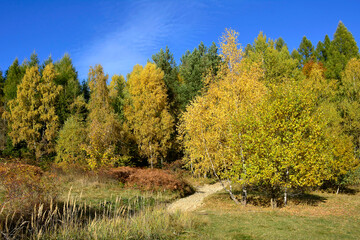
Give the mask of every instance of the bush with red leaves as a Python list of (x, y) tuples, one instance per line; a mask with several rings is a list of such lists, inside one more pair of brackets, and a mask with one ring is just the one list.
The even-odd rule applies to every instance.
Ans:
[(121, 167), (117, 168), (113, 168), (106, 171), (111, 177), (116, 179), (125, 184), (125, 186), (134, 187), (145, 190), (162, 190), (177, 191), (184, 196), (193, 193), (194, 189), (187, 183), (183, 180), (178, 178), (176, 175), (171, 173), (170, 171), (158, 169), (145, 169), (126, 167)]

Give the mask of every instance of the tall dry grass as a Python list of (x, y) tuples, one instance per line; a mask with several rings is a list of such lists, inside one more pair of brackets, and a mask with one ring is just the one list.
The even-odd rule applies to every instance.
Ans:
[(186, 230), (193, 228), (195, 222), (191, 216), (181, 213), (169, 214), (164, 205), (159, 205), (147, 202), (147, 198), (143, 196), (134, 197), (132, 201), (123, 201), (122, 197), (117, 198), (115, 202), (109, 202), (105, 201), (96, 206), (92, 206), (83, 201), (79, 201), (81, 197), (77, 198), (73, 198), (69, 192), (67, 201), (60, 203), (56, 203), (51, 202), (47, 209), (42, 203), (34, 208), (30, 217), (26, 218), (13, 213), (4, 214), (3, 207), (0, 211), (0, 217), (3, 221), (0, 225), (0, 233), (3, 239), (176, 239)]

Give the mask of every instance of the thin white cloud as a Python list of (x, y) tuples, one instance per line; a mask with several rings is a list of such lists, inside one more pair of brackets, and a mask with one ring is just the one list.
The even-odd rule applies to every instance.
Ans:
[(116, 16), (110, 20), (112, 29), (108, 29), (108, 33), (99, 35), (87, 44), (80, 48), (78, 52), (73, 58), (79, 72), (80, 79), (86, 78), (89, 67), (97, 64), (101, 64), (106, 72), (111, 75), (116, 73), (125, 75), (131, 71), (134, 65), (139, 64), (145, 64), (148, 59), (161, 48), (166, 46), (171, 41), (176, 42), (180, 38), (184, 39), (185, 37), (189, 38), (194, 18), (192, 10), (194, 6), (190, 3), (166, 1), (158, 2), (146, 1), (129, 4), (126, 10), (127, 14), (117, 21)]

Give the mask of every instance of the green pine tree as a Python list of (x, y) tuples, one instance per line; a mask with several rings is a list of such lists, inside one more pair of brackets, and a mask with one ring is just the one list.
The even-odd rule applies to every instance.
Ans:
[(326, 74), (327, 79), (336, 79), (341, 80), (341, 72), (344, 70), (347, 63), (351, 58), (355, 58), (359, 57), (359, 49), (355, 40), (353, 36), (350, 31), (346, 28), (344, 24), (340, 21), (337, 28), (332, 41), (329, 48), (328, 57), (327, 61), (325, 65), (327, 69)]

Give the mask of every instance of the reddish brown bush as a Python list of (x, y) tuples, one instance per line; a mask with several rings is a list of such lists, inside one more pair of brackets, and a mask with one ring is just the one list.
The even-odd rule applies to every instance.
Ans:
[(118, 168), (113, 168), (108, 170), (108, 174), (112, 177), (116, 179), (125, 184), (125, 186), (131, 187), (135, 187), (140, 189), (149, 190), (162, 190), (179, 191), (183, 195), (187, 195), (193, 192), (193, 188), (187, 183), (183, 180), (178, 178), (176, 175), (171, 173), (170, 171), (158, 169), (143, 169), (127, 167), (120, 167)]
[(6, 209), (12, 212), (17, 212), (22, 214), (26, 214), (32, 211), (35, 205), (43, 204), (47, 204), (54, 198), (56, 198), (57, 194), (56, 188), (54, 182), (54, 176), (44, 172), (38, 167), (25, 164), (13, 163), (0, 164), (0, 183), (6, 192), (4, 204)]
[(126, 183), (128, 180), (130, 176), (130, 175), (134, 174), (137, 170), (136, 168), (126, 167), (120, 167), (116, 168), (112, 168), (107, 170), (106, 173), (107, 174), (111, 177), (118, 180), (123, 183)]

